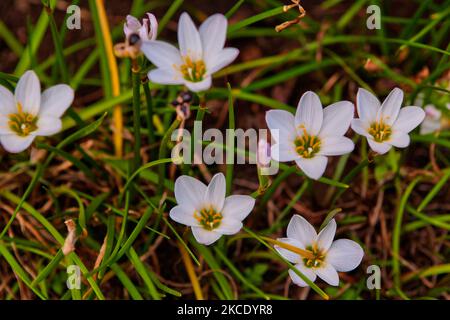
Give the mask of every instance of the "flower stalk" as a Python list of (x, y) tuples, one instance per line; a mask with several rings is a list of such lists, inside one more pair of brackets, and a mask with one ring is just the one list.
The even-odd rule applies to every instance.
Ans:
[(199, 107), (197, 111), (196, 117), (196, 121), (203, 121), (204, 116), (207, 109), (205, 93), (204, 94), (203, 92), (198, 94), (199, 100)]
[(136, 59), (132, 59), (132, 74), (133, 96), (133, 126), (135, 139), (134, 148), (134, 157), (132, 161), (131, 171), (134, 172), (139, 168), (141, 161), (140, 152), (141, 146), (140, 123), (140, 87), (141, 83), (140, 74), (140, 68), (138, 64)]
[[(147, 123), (148, 137), (148, 142), (150, 146), (151, 147), (155, 142), (155, 135), (154, 131), (155, 129), (153, 123), (153, 104), (150, 87), (148, 80), (147, 79), (141, 83), (143, 87), (146, 100), (147, 114), (146, 119)], [(155, 152), (151, 152), (152, 155)], [(151, 151), (153, 151), (152, 148)]]

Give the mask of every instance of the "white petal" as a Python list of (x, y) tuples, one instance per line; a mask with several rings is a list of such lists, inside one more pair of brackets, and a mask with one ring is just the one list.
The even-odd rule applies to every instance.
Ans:
[(200, 244), (209, 245), (213, 243), (219, 239), (222, 235), (223, 234), (213, 231), (208, 231), (201, 227), (192, 227), (192, 232), (195, 238)]
[(358, 115), (360, 119), (366, 122), (371, 122), (375, 121), (379, 110), (381, 108), (381, 104), (377, 97), (370, 92), (363, 88), (359, 88), (357, 95), (357, 107)]
[(306, 175), (312, 179), (318, 180), (324, 173), (326, 168), (328, 159), (324, 156), (316, 155), (318, 156), (316, 156), (312, 158), (299, 158), (295, 160), (295, 161), (300, 168)]
[[(312, 269), (305, 267), (303, 263), (302, 263), (294, 265), (296, 266), (294, 267), (298, 270), (310, 280), (313, 282), (316, 280), (316, 275), (312, 270)], [(294, 271), (290, 269), (288, 272), (294, 284), (295, 284), (302, 287), (306, 287), (309, 285), (299, 277)]]
[(33, 115), (37, 115), (39, 113), (41, 97), (41, 89), (39, 80), (35, 72), (30, 70), (30, 71), (25, 72), (19, 80), (16, 87), (15, 92), (16, 101), (21, 104), (23, 111), (29, 113)]
[(206, 62), (207, 70), (208, 74), (212, 74), (218, 71), (231, 63), (235, 60), (239, 53), (239, 50), (235, 48), (226, 48), (224, 49), (215, 56), (211, 57), (209, 62)]
[(393, 126), (394, 129), (401, 131), (405, 133), (408, 133), (414, 129), (423, 121), (425, 117), (425, 113), (423, 109), (418, 107), (412, 106), (407, 106), (409, 107), (404, 107), (400, 109), (399, 115)]
[(369, 145), (372, 150), (381, 155), (381, 154), (385, 154), (387, 152), (391, 149), (391, 145), (388, 143), (379, 143), (373, 140), (372, 138), (368, 137), (367, 140)]
[(222, 214), (224, 217), (231, 218), (241, 221), (245, 219), (253, 209), (255, 204), (255, 200), (253, 197), (245, 195), (233, 195), (226, 198), (222, 211)]
[(271, 157), (275, 160), (281, 162), (286, 162), (293, 161), (299, 158), (300, 157), (296, 151), (295, 150), (295, 146), (293, 142), (289, 143), (287, 140), (286, 142), (273, 144), (271, 147)]
[(139, 28), (141, 28), (141, 25), (138, 19), (133, 16), (127, 14), (126, 21), (124, 24), (124, 33), (126, 37), (128, 37), (132, 34), (138, 32)]
[(377, 116), (377, 119), (383, 119), (387, 124), (392, 125), (396, 120), (398, 116), (403, 100), (403, 91), (398, 88), (394, 88), (385, 99)]
[(1, 114), (0, 115), (0, 135), (9, 134), (14, 134), (14, 132), (10, 129), (9, 124), (9, 119), (8, 117)]
[(180, 17), (178, 25), (178, 41), (182, 58), (183, 57), (189, 56), (194, 62), (202, 58), (202, 45), (200, 35), (197, 29), (190, 16), (185, 12), (183, 12)]
[(272, 137), (278, 142), (290, 140), (288, 141), (294, 141), (297, 134), (295, 129), (294, 116), (290, 112), (283, 110), (271, 110), (266, 113), (266, 119), (267, 125), (270, 130)]
[(182, 61), (179, 50), (171, 44), (156, 40), (154, 41), (143, 41), (141, 46), (141, 50), (144, 54), (153, 64), (159, 68), (169, 70), (174, 72), (174, 66), (178, 66), (182, 65)]
[(298, 104), (296, 113), (295, 118), (295, 126), (297, 130), (300, 134), (303, 133), (303, 127), (309, 135), (317, 135), (321, 128), (323, 120), (323, 110), (322, 105), (318, 96), (313, 91), (308, 91), (303, 94)]
[(178, 205), (171, 209), (169, 215), (171, 219), (179, 223), (189, 226), (199, 226), (199, 224), (197, 220), (196, 220), (194, 216), (194, 212), (189, 210), (189, 208), (184, 207), (180, 205)]
[(287, 237), (293, 239), (297, 240), (302, 245), (298, 247), (303, 249), (313, 244), (317, 237), (317, 234), (314, 228), (306, 219), (301, 216), (296, 214), (291, 219), (288, 225), (287, 230)]
[[(221, 14), (214, 14), (206, 19), (201, 25), (199, 29), (199, 32), (202, 43), (203, 54), (203, 58), (205, 62), (209, 69), (213, 61), (217, 59), (221, 52), (224, 47), (225, 42), (226, 38), (227, 28), (227, 20), (225, 16)], [(229, 63), (234, 60), (237, 55), (236, 55)], [(219, 68), (214, 71), (219, 70)], [(209, 72), (213, 73), (213, 71)]]
[(336, 223), (334, 219), (332, 219), (319, 233), (317, 239), (317, 244), (320, 249), (324, 251), (327, 251), (330, 247), (333, 242), (334, 237), (336, 232)]
[[(147, 17), (143, 19), (143, 25), (140, 30), (140, 33), (141, 39), (150, 40), (155, 40), (157, 36), (158, 26), (158, 22), (156, 18), (153, 14), (149, 13), (146, 13)], [(143, 34), (145, 31), (145, 37)]]
[(148, 76), (148, 77), (152, 82), (161, 84), (174, 85), (179, 85), (184, 83), (184, 80), (179, 72), (175, 72), (175, 70), (165, 69), (158, 69), (160, 68), (149, 71)]
[(408, 134), (400, 131), (393, 131), (388, 141), (388, 143), (396, 147), (403, 148), (407, 147), (410, 143), (410, 138)]
[(323, 122), (322, 127), (319, 134), (320, 137), (333, 136), (340, 136), (344, 135), (347, 131), (349, 127), (354, 116), (354, 107), (352, 103), (347, 101), (342, 101), (335, 103), (328, 106), (323, 110)]
[(364, 136), (368, 136), (369, 123), (364, 121), (360, 119), (353, 119), (351, 123), (351, 127), (353, 131), (354, 131), (360, 135)]
[(333, 286), (338, 286), (339, 284), (339, 277), (337, 272), (334, 268), (330, 263), (325, 263), (322, 268), (313, 269), (317, 276), (318, 276), (323, 280), (329, 284)]
[(207, 188), (202, 182), (192, 177), (183, 175), (181, 176), (175, 181), (174, 192), (177, 203), (188, 209), (193, 212), (196, 210), (200, 210), (203, 209), (203, 204), (204, 196), (206, 192)]
[(217, 173), (219, 174), (214, 175), (209, 184), (206, 192), (204, 196), (204, 203), (209, 204), (218, 211), (221, 211), (224, 205), (225, 198), (226, 192), (226, 183), (224, 175), (221, 173)]
[(70, 86), (63, 84), (59, 84), (61, 85), (56, 85), (45, 90), (42, 94), (41, 101), (41, 105), (39, 113), (39, 116), (48, 116), (56, 118), (60, 118), (64, 113), (71, 105), (74, 99), (74, 90)]
[(360, 264), (362, 259), (364, 255), (364, 252), (360, 245), (354, 241), (347, 239), (340, 239), (333, 242), (326, 256), (326, 262), (330, 263), (337, 271), (342, 272), (346, 272), (350, 271), (354, 269)]
[(241, 221), (231, 218), (223, 218), (223, 219), (220, 224), (214, 231), (225, 235), (232, 235), (237, 233), (241, 230), (243, 225)]
[(212, 82), (211, 76), (208, 76), (203, 79), (203, 80), (199, 82), (195, 82), (185, 81), (185, 85), (186, 85), (188, 89), (194, 92), (200, 92), (208, 90), (211, 86)]
[(7, 116), (13, 113), (17, 113), (17, 108), (15, 102), (14, 96), (11, 91), (10, 91), (6, 88), (0, 85), (0, 115), (4, 115)]
[(48, 136), (53, 135), (61, 131), (62, 125), (62, 123), (60, 119), (49, 116), (44, 116), (46, 117), (39, 117), (37, 124), (38, 129), (34, 132), (31, 133), (32, 135), (37, 136)]
[(23, 151), (29, 147), (33, 141), (35, 137), (31, 135), (29, 135), (25, 137), (20, 137), (16, 135), (12, 134), (8, 135), (4, 135), (0, 136), (0, 141), (2, 145), (5, 150), (11, 153), (18, 153)]
[[(301, 263), (303, 259), (300, 255), (290, 250), (281, 247), (277, 245), (273, 246), (278, 252), (278, 253), (290, 262), (293, 263), (298, 264), (296, 263)], [(281, 242), (285, 243), (289, 245), (294, 246), (301, 249), (304, 249), (304, 246), (298, 241), (294, 239), (290, 238), (279, 238), (278, 241)]]
[(320, 150), (318, 154), (328, 156), (333, 156), (346, 154), (351, 152), (354, 148), (354, 144), (352, 140), (346, 137), (340, 136), (342, 137), (328, 137), (321, 140)]

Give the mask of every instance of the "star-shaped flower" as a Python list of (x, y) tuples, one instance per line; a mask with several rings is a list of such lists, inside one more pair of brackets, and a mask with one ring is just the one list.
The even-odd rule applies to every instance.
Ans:
[(237, 57), (239, 50), (235, 48), (224, 48), (227, 30), (227, 20), (224, 15), (220, 14), (213, 15), (204, 21), (198, 31), (188, 13), (183, 13), (180, 17), (178, 25), (178, 37), (179, 49), (168, 43), (160, 41), (144, 41), (141, 48), (145, 55), (157, 68), (149, 72), (148, 76), (150, 80), (156, 83), (174, 85), (184, 84), (192, 91), (196, 92), (205, 91), (211, 87), (211, 75), (231, 63)]
[(200, 243), (205, 245), (209, 245), (215, 242), (223, 235), (231, 235), (239, 232), (242, 227), (242, 222), (253, 209), (255, 201), (252, 197), (244, 195), (233, 195), (226, 198), (226, 182), (223, 174), (219, 173), (214, 176), (208, 186), (196, 179), (188, 176), (181, 176), (176, 180), (174, 192), (178, 205), (173, 208), (170, 212), (170, 217), (175, 221), (188, 226), (192, 227), (192, 232), (196, 240)]
[(403, 148), (407, 147), (410, 143), (410, 138), (408, 133), (418, 126), (425, 118), (425, 112), (420, 108), (415, 106), (401, 107), (403, 100), (403, 91), (398, 88), (394, 88), (381, 105), (377, 97), (361, 87), (357, 94), (357, 108), (359, 119), (352, 120), (351, 127), (357, 133), (366, 137), (370, 147), (374, 151), (379, 154), (383, 154), (390, 150), (392, 146)]
[(327, 156), (333, 156), (345, 154), (351, 152), (354, 148), (354, 143), (349, 139), (344, 136), (350, 125), (354, 112), (353, 104), (347, 101), (343, 101), (335, 103), (323, 109), (319, 97), (313, 92), (310, 91), (303, 94), (299, 102), (295, 116), (288, 111), (280, 110), (272, 110), (267, 112), (266, 117), (266, 121), (272, 135), (278, 142), (271, 147), (272, 158), (278, 161), (283, 162), (295, 161), (302, 171), (309, 177), (313, 179), (319, 179), (323, 174), (326, 168), (327, 162)]
[(39, 80), (34, 71), (26, 71), (19, 80), (15, 89), (14, 95), (7, 89), (0, 85), (0, 141), (5, 150), (12, 153), (18, 153), (28, 148), (37, 136), (49, 136), (58, 133), (61, 129), (62, 123), (60, 118), (73, 102), (74, 96), (74, 90), (67, 85), (61, 84), (49, 88), (41, 94), (41, 89)]
[[(299, 249), (294, 252), (280, 246), (276, 245), (275, 248), (285, 259), (294, 264), (297, 269), (310, 280), (314, 282), (317, 276), (332, 286), (338, 286), (339, 282), (338, 272), (347, 272), (353, 270), (361, 263), (364, 253), (360, 245), (352, 240), (346, 239), (341, 239), (333, 241), (336, 231), (336, 221), (333, 219), (317, 234), (313, 226), (305, 219), (298, 215), (294, 215), (290, 221), (287, 230), (287, 238), (277, 239), (281, 242)], [(293, 282), (301, 287), (308, 286), (293, 270), (289, 270), (289, 274)], [(304, 254), (299, 254), (300, 250)]]

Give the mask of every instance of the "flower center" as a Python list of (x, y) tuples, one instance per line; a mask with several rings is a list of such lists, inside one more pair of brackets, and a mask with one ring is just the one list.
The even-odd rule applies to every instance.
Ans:
[(19, 102), (17, 106), (18, 112), (14, 114), (10, 114), (8, 124), (10, 129), (14, 132), (19, 136), (24, 137), (29, 135), (33, 131), (37, 130), (37, 117), (30, 114), (22, 111), (22, 107)]
[(306, 158), (312, 158), (320, 149), (321, 142), (319, 138), (315, 136), (309, 135), (303, 127), (303, 135), (296, 138), (294, 142), (296, 151), (301, 157)]
[(391, 126), (390, 126), (386, 124), (381, 120), (380, 122), (376, 122), (372, 124), (368, 130), (368, 133), (373, 136), (373, 137), (375, 141), (380, 143), (385, 141), (389, 139), (391, 135), (392, 131)]
[(221, 213), (217, 211), (213, 208), (211, 207), (207, 207), (209, 208), (204, 208), (198, 212), (196, 211), (194, 214), (195, 219), (198, 221), (203, 228), (210, 231), (218, 227), (219, 227), (220, 224), (223, 217)]
[(315, 246), (310, 246), (306, 248), (306, 249), (312, 253), (312, 257), (307, 258), (303, 258), (304, 264), (306, 267), (311, 268), (320, 268), (325, 259), (325, 254), (314, 245)]
[(184, 60), (184, 64), (180, 66), (180, 70), (185, 80), (187, 80), (193, 82), (198, 82), (202, 81), (204, 76), (206, 72), (206, 66), (203, 60), (199, 59), (201, 60), (194, 61), (189, 57), (184, 57), (183, 60)]

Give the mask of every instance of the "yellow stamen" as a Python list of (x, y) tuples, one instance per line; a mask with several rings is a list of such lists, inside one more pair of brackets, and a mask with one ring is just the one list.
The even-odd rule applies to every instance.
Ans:
[(32, 132), (37, 131), (37, 117), (33, 116), (33, 115), (26, 112), (23, 112), (23, 108), (21, 104), (17, 102), (17, 108), (18, 112), (14, 114), (10, 114), (8, 124), (10, 129), (14, 132), (19, 136), (24, 137), (28, 136)]
[(184, 64), (180, 66), (179, 65), (179, 69), (185, 79), (192, 82), (198, 82), (202, 81), (204, 76), (206, 72), (206, 66), (203, 60), (198, 60), (194, 61), (189, 57), (187, 56), (183, 58)]
[(208, 208), (204, 208), (198, 212), (198, 211), (194, 212), (194, 218), (199, 222), (202, 227), (209, 231), (215, 229), (220, 226), (221, 221), (223, 217), (221, 213), (216, 211), (213, 207), (206, 207)]
[(304, 158), (311, 158), (320, 150), (321, 142), (319, 138), (315, 136), (309, 135), (304, 126), (303, 125), (299, 127), (303, 130), (303, 135), (296, 138), (294, 142), (297, 153)]
[(389, 140), (390, 136), (391, 136), (392, 132), (391, 126), (387, 124), (382, 120), (374, 123), (369, 127), (368, 132), (373, 137), (375, 141), (380, 143)]

